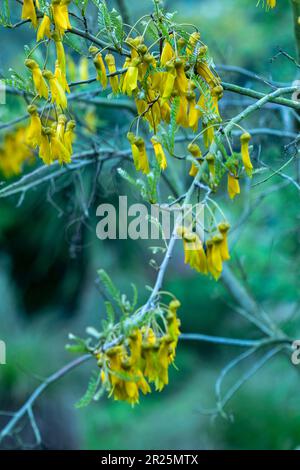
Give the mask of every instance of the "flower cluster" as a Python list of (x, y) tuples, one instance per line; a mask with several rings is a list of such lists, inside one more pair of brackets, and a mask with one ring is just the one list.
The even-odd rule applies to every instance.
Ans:
[(53, 72), (44, 68), (42, 69), (36, 61), (30, 58), (26, 59), (25, 64), (31, 73), (36, 95), (35, 99), (38, 97), (52, 102), (53, 106), (53, 113), (45, 118), (43, 123), (38, 110), (36, 106), (32, 104), (28, 107), (28, 112), (30, 116), (30, 122), (27, 134), (27, 144), (34, 149), (39, 147), (39, 156), (47, 166), (57, 159), (61, 163), (70, 163), (73, 150), (72, 146), (75, 136), (74, 131), (76, 122), (70, 119), (68, 123), (64, 113), (68, 105), (66, 94), (70, 92), (66, 76), (66, 58), (63, 43), (63, 36), (66, 30), (72, 27), (69, 19), (68, 6), (71, 0), (52, 0), (49, 10), (49, 15), (45, 13), (39, 25), (36, 8), (40, 8), (40, 3), (36, 0), (34, 5), (33, 0), (24, 0), (22, 11), (22, 18), (30, 20), (34, 28), (38, 27), (37, 36), (37, 41), (41, 41), (46, 37), (53, 41), (56, 53), (55, 70)]
[(161, 391), (169, 381), (168, 373), (169, 365), (174, 362), (177, 344), (180, 333), (180, 322), (177, 316), (177, 310), (180, 306), (179, 300), (172, 300), (168, 307), (166, 316), (163, 319), (163, 328), (156, 323), (153, 325), (145, 325), (132, 331), (124, 342), (105, 351), (94, 351), (101, 371), (101, 379), (103, 386), (107, 391), (109, 396), (113, 396), (115, 400), (126, 401), (133, 405), (139, 402), (139, 393), (147, 394), (151, 392), (151, 388), (149, 384), (153, 383), (156, 390)]
[(193, 232), (192, 230), (185, 227), (178, 227), (178, 234), (183, 240), (185, 259), (185, 263), (190, 265), (190, 267), (201, 273), (206, 275), (211, 274), (215, 280), (218, 280), (221, 275), (223, 267), (223, 262), (229, 260), (230, 258), (228, 247), (227, 236), (230, 226), (227, 222), (221, 222), (218, 226), (215, 234), (208, 239), (205, 243), (202, 243), (197, 233)]
[(6, 179), (7, 178), (18, 175), (22, 172), (24, 164), (34, 162), (34, 157), (33, 152), (26, 144), (26, 127), (20, 127), (11, 133), (7, 133), (4, 138), (3, 144), (0, 147), (0, 170)]
[(33, 148), (39, 147), (39, 156), (47, 166), (54, 161), (57, 160), (61, 163), (70, 163), (73, 150), (72, 146), (75, 136), (74, 131), (75, 125), (75, 121), (71, 120), (67, 122), (67, 118), (64, 114), (60, 114), (56, 120), (53, 120), (51, 127), (43, 127), (36, 105), (28, 105), (28, 112), (30, 115), (30, 124), (27, 130), (27, 136), (26, 140), (29, 146)]
[[(172, 109), (175, 113), (177, 125), (197, 132), (201, 118), (205, 144), (208, 148), (214, 137), (214, 127), (220, 120), (218, 105), (223, 93), (220, 79), (212, 67), (209, 59), (207, 46), (201, 41), (200, 33), (196, 32), (190, 35), (188, 39), (170, 34), (165, 40), (159, 56), (152, 54), (145, 43), (143, 36), (129, 37), (125, 41), (130, 49), (130, 57), (126, 57), (123, 67), (121, 77), (119, 81), (114, 56), (108, 53), (103, 60), (102, 52), (93, 46), (89, 50), (94, 56), (94, 63), (97, 73), (97, 79), (105, 90), (108, 83), (107, 76), (108, 69), (109, 80), (113, 93), (121, 93), (134, 98), (138, 114), (137, 123), (142, 119), (147, 121), (150, 129), (153, 133), (151, 140), (155, 156), (162, 171), (167, 168), (167, 159), (159, 135), (160, 123), (170, 123)], [(144, 140), (137, 133), (129, 132), (127, 137), (131, 145), (134, 164), (137, 170), (147, 174), (150, 170), (149, 161)]]

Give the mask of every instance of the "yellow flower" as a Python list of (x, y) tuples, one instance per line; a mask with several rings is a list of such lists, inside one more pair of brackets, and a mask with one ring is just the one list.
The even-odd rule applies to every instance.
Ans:
[(130, 354), (131, 364), (138, 367), (139, 367), (141, 358), (142, 340), (142, 334), (140, 330), (136, 328), (129, 336), (129, 340), (128, 338), (129, 343), (129, 347), (131, 355)]
[(51, 37), (51, 21), (48, 15), (44, 14), (43, 18), (39, 26), (37, 34), (37, 41), (43, 40), (45, 36), (49, 38)]
[(222, 260), (225, 261), (230, 259), (230, 253), (229, 255), (227, 236), (228, 232), (230, 228), (230, 225), (226, 222), (224, 222), (218, 225), (219, 232), (221, 233), (221, 234), (223, 238), (221, 244), (221, 252)]
[[(67, 108), (67, 100), (65, 92), (62, 86), (57, 77), (52, 74), (49, 70), (44, 70), (43, 75), (49, 82), (51, 93), (51, 99), (52, 103), (54, 102), (63, 109)], [(59, 72), (60, 68), (57, 63), (57, 69)]]
[(141, 171), (144, 173), (148, 174), (150, 170), (149, 167), (148, 159), (146, 151), (145, 143), (141, 137), (139, 138), (135, 136), (132, 132), (128, 132), (127, 137), (131, 145), (132, 152), (134, 163), (135, 166), (137, 171)]
[(195, 32), (191, 34), (189, 40), (186, 50), (187, 55), (190, 56), (194, 51), (197, 44), (200, 40), (200, 34), (199, 32)]
[(94, 63), (97, 73), (97, 79), (101, 84), (104, 90), (107, 86), (107, 79), (106, 70), (102, 55), (100, 52), (98, 52), (94, 59)]
[[(167, 73), (165, 81), (163, 93), (162, 98), (162, 102), (169, 99), (171, 97), (174, 87), (176, 76), (176, 71), (174, 66), (172, 62), (167, 65)], [(161, 78), (161, 74), (159, 77)]]
[(228, 180), (227, 187), (229, 196), (232, 200), (236, 195), (240, 194), (240, 189), (238, 177), (229, 172), (228, 175)]
[(70, 23), (68, 10), (68, 6), (71, 1), (72, 0), (52, 0), (52, 7), (53, 17), (55, 25), (56, 28), (59, 33), (64, 34), (65, 30), (70, 29), (72, 29), (72, 25)]
[(185, 72), (184, 68), (185, 64), (183, 60), (179, 58), (177, 58), (174, 63), (176, 72), (176, 75), (175, 86), (179, 93), (181, 95), (185, 96), (188, 86), (188, 80), (185, 74)]
[(63, 143), (64, 143), (65, 125), (67, 121), (66, 115), (62, 114), (58, 116), (58, 121), (57, 125), (56, 134), (57, 138)]
[(24, 163), (29, 163), (34, 162), (34, 157), (33, 150), (26, 145), (26, 140), (27, 128), (23, 127), (20, 127), (13, 132), (5, 135), (3, 144), (0, 148), (0, 168), (1, 172), (5, 178), (9, 178), (16, 175), (19, 175), (22, 171)]
[[(107, 64), (110, 75), (116, 73), (116, 68), (114, 56), (112, 54), (108, 54), (105, 56), (105, 60)], [(114, 76), (109, 77), (110, 85), (111, 83), (112, 90), (114, 94), (118, 93), (119, 89), (119, 86), (118, 79), (117, 75), (112, 75)]]
[(46, 165), (50, 165), (53, 161), (52, 153), (51, 148), (49, 137), (51, 133), (51, 129), (49, 128), (43, 128), (42, 131), (41, 140), (39, 150), (39, 156), (43, 161)]
[(249, 177), (252, 177), (253, 167), (250, 157), (249, 152), (249, 143), (251, 139), (251, 135), (246, 132), (241, 135), (240, 139), (241, 143), (241, 150), (242, 158), (245, 169), (246, 172)]
[(33, 0), (24, 0), (23, 3), (21, 18), (25, 20), (30, 20), (34, 28), (36, 28), (38, 23), (37, 18), (36, 12)]
[[(70, 92), (70, 90), (67, 82), (66, 73), (66, 60), (64, 48), (60, 36), (56, 33), (55, 32), (52, 36), (55, 42), (57, 58), (56, 65), (56, 74), (58, 79), (64, 90), (65, 91)], [(57, 70), (57, 63), (58, 65), (60, 70)]]
[(214, 244), (212, 240), (207, 240), (206, 245), (207, 263), (208, 271), (211, 273), (215, 280), (218, 280), (220, 276), (221, 272), (217, 269), (213, 261), (212, 255), (213, 251), (213, 246)]
[(50, 138), (52, 157), (54, 160), (58, 160), (60, 164), (64, 164), (63, 163), (67, 164), (71, 162), (71, 156), (68, 151), (64, 145), (59, 139), (56, 134), (56, 131), (53, 129), (51, 129)]
[(200, 117), (200, 113), (196, 106), (196, 96), (194, 92), (193, 91), (189, 91), (186, 96), (187, 96), (188, 104), (189, 104), (188, 121), (189, 127), (193, 129), (194, 132), (197, 132), (198, 126), (198, 122)]
[(175, 57), (175, 53), (170, 43), (166, 40), (165, 39), (164, 46), (162, 52), (160, 61), (160, 65), (162, 66), (166, 65), (166, 63), (173, 59)]
[(47, 85), (38, 64), (33, 60), (32, 59), (28, 59), (25, 61), (25, 65), (31, 70), (34, 84), (37, 94), (41, 97), (48, 99), (48, 95), (49, 93)]
[(222, 253), (221, 249), (222, 249), (223, 236), (221, 234), (219, 235), (215, 235), (212, 239), (213, 244), (212, 247), (212, 251), (211, 255), (212, 259), (212, 263), (213, 265), (215, 270), (218, 274), (217, 278), (221, 275), (222, 271)]
[(276, 6), (276, 0), (267, 0), (267, 6), (271, 8), (277, 7)]
[(182, 95), (180, 98), (179, 107), (176, 118), (176, 122), (177, 124), (182, 126), (183, 127), (189, 127), (188, 112), (188, 101), (186, 97)]
[(74, 130), (76, 126), (76, 124), (74, 120), (70, 120), (67, 124), (66, 129), (66, 131), (64, 135), (64, 143), (65, 147), (70, 155), (72, 156), (73, 152), (73, 150), (72, 146), (75, 139), (75, 134)]
[(137, 89), (138, 74), (139, 72), (138, 67), (140, 63), (141, 62), (139, 58), (134, 58), (128, 65), (128, 69), (124, 78), (123, 91), (125, 87), (126, 92), (129, 96), (131, 96), (133, 91)]
[(143, 173), (148, 174), (150, 170), (149, 168), (149, 164), (147, 154), (144, 140), (140, 137), (135, 139), (135, 146), (138, 148), (139, 152), (139, 168)]
[(163, 148), (161, 144), (158, 140), (156, 136), (154, 136), (151, 138), (151, 142), (153, 146), (155, 155), (161, 169), (164, 170), (167, 168), (167, 161)]
[(189, 231), (184, 227), (179, 227), (177, 231), (179, 236), (183, 237), (184, 252), (185, 258), (184, 260), (185, 264), (189, 264), (191, 268), (206, 275), (207, 271), (207, 264), (206, 255), (201, 241), (197, 234)]
[(220, 85), (218, 85), (214, 87), (211, 92), (213, 104), (214, 113), (216, 114), (219, 119), (220, 117), (218, 102), (222, 98), (223, 94), (223, 87)]
[(87, 57), (83, 56), (80, 60), (79, 67), (79, 74), (80, 80), (84, 81), (88, 80), (89, 76), (89, 72), (88, 61)]
[(204, 144), (206, 148), (210, 147), (211, 144), (214, 140), (214, 128), (213, 124), (209, 122), (208, 124), (204, 124), (203, 122), (203, 138)]
[(205, 158), (208, 164), (210, 174), (213, 179), (215, 176), (215, 158), (213, 154), (208, 153)]
[(40, 145), (41, 141), (42, 131), (42, 127), (41, 122), (36, 106), (32, 105), (29, 105), (27, 109), (29, 114), (30, 114), (30, 124), (27, 131), (27, 140), (26, 138), (28, 145), (29, 145), (34, 148)]
[[(192, 155), (195, 158), (201, 163), (202, 159), (202, 153), (198, 145), (193, 143), (192, 145), (192, 143), (188, 145), (188, 150)], [(193, 163), (192, 163), (189, 174), (190, 176), (194, 177), (197, 175), (198, 171), (198, 170), (197, 166)]]
[(180, 321), (177, 317), (177, 309), (181, 306), (180, 302), (176, 299), (177, 300), (172, 300), (169, 305), (168, 313), (167, 318), (167, 332), (168, 336), (172, 339), (173, 343), (169, 344), (172, 350), (171, 357), (172, 362), (175, 358), (175, 356), (176, 348), (180, 334), (181, 334), (180, 329)]

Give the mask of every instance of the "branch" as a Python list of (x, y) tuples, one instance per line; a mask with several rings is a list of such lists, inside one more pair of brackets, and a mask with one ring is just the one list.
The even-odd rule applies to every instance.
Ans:
[(57, 381), (61, 378), (65, 376), (67, 373), (76, 368), (80, 365), (86, 362), (92, 358), (91, 354), (87, 354), (78, 358), (77, 358), (63, 367), (53, 374), (51, 375), (43, 382), (35, 390), (29, 398), (24, 404), (14, 415), (1, 432), (0, 435), (0, 442), (8, 435), (9, 435), (17, 423), (27, 414), (31, 415), (31, 410), (32, 406), (40, 395), (41, 395), (48, 386)]
[[(253, 98), (257, 99), (261, 99), (269, 95), (256, 91), (229, 83), (225, 82), (222, 82), (222, 87), (223, 85), (224, 90)], [(300, 103), (292, 100), (280, 97), (273, 96), (268, 99), (268, 102), (275, 103), (284, 106), (292, 108), (298, 110), (300, 109)]]
[(122, 48), (119, 49), (114, 46), (107, 43), (87, 32), (73, 27), (73, 28), (66, 31), (66, 33), (68, 33), (73, 34), (86, 39), (103, 48), (110, 51), (115, 52), (121, 55), (130, 57), (131, 56), (130, 52)]

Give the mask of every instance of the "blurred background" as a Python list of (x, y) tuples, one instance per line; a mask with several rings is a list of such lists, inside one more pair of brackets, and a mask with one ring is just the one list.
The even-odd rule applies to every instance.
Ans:
[[(19, 195), (0, 200), (0, 338), (7, 343), (7, 365), (0, 367), (0, 410), (16, 410), (42, 379), (73, 358), (64, 348), (69, 331), (83, 337), (86, 326), (92, 325), (99, 329), (104, 315), (103, 298), (96, 282), (98, 268), (104, 268), (123, 292), (131, 295), (130, 282), (137, 284), (140, 304), (147, 299), (146, 285), (152, 285), (156, 272), (149, 264), (151, 257), (160, 262), (159, 254), (153, 255), (143, 241), (101, 241), (96, 238), (96, 207), (103, 202), (117, 202), (118, 195), (129, 193), (132, 201), (138, 201), (140, 196), (117, 175), (116, 166), (107, 166), (97, 176), (97, 189), (87, 218), (82, 217), (82, 201), (89, 196), (95, 167), (68, 175), (52, 184), (48, 183), (26, 193), (23, 201)], [(35, 405), (35, 413), (45, 448), (68, 449), (294, 449), (300, 446), (300, 369), (292, 365), (289, 356), (278, 355), (247, 381), (226, 407), (227, 416), (211, 416), (208, 411), (216, 406), (215, 383), (223, 368), (242, 351), (236, 347), (183, 341), (179, 343), (175, 369), (171, 370), (169, 386), (162, 392), (143, 397), (136, 408), (104, 398), (86, 408), (76, 410), (74, 405), (85, 392), (93, 367), (91, 362), (77, 369), (47, 390)], [(234, 228), (230, 240), (232, 251), (230, 267), (249, 293), (293, 339), (300, 338), (299, 311), (299, 189), (276, 174), (263, 183), (250, 188), (250, 181), (243, 181), (242, 194), (233, 204), (223, 191), (219, 201)], [(234, 65), (276, 82), (291, 83), (296, 77), (296, 66), (278, 51), (295, 56), (292, 17), (288, 2), (279, 0), (277, 9), (267, 13), (252, 0), (187, 0), (166, 2), (167, 9), (177, 12), (178, 22), (197, 24), (224, 81), (264, 91), (269, 89), (266, 85), (229, 67)], [(176, 295), (182, 304), (179, 314), (182, 321), (182, 331), (241, 338), (259, 338), (262, 334), (238, 313), (238, 306), (221, 281), (217, 283), (201, 276), (184, 266), (182, 250), (179, 245), (167, 274), (164, 287)], [(248, 128), (268, 128), (286, 132), (286, 137), (259, 133), (254, 136), (254, 160), (264, 162), (272, 169), (279, 168), (289, 157), (284, 147), (292, 140), (296, 117), (287, 109), (269, 106), (263, 112), (255, 114), (247, 124)], [(121, 113), (99, 106), (78, 105), (77, 112), (92, 115), (93, 133), (106, 144), (127, 148), (128, 144), (122, 137), (131, 117), (128, 112)], [(26, 25), (13, 31), (0, 27), (0, 43), (6, 47), (0, 58), (0, 73), (9, 77), (9, 67), (23, 74), (24, 44), (33, 44), (33, 31)], [(250, 101), (227, 92), (220, 107), (224, 118), (235, 115)], [(6, 122), (24, 111), (24, 104), (19, 98), (8, 96), (6, 106), (0, 106), (0, 123)], [(223, 385), (225, 391), (253, 366), (255, 357), (250, 357), (233, 370)], [(152, 9), (151, 1), (131, 2), (125, 0), (132, 21)], [(23, 443), (10, 438), (3, 443), (4, 448), (14, 448), (35, 442), (28, 424), (24, 420)], [(178, 166), (178, 174), (173, 176), (175, 184), (184, 184), (186, 176)], [(20, 16), (20, 6), (9, 0), (16, 19)], [(292, 163), (284, 171), (295, 178), (296, 166)], [(267, 179), (270, 174), (262, 172), (255, 178), (255, 182)], [(108, 7), (117, 7), (117, 2), (107, 0)], [(0, 428), (8, 418), (0, 414)], [(72, 57), (75, 62), (80, 60), (73, 50)]]

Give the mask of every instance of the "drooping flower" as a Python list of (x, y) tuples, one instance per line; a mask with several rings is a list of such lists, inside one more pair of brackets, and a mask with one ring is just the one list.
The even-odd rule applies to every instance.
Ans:
[(249, 153), (249, 143), (251, 139), (251, 135), (246, 132), (241, 135), (240, 139), (241, 143), (241, 149), (242, 159), (245, 169), (246, 172), (249, 177), (252, 177), (253, 169), (253, 165), (252, 165)]
[(159, 141), (156, 136), (154, 136), (151, 138), (151, 142), (153, 146), (155, 155), (161, 169), (161, 170), (165, 170), (167, 167), (167, 161), (162, 145)]
[(33, 0), (24, 0), (23, 2), (21, 18), (25, 20), (30, 20), (34, 28), (36, 28), (38, 23), (37, 18), (35, 7)]
[(79, 64), (79, 74), (80, 80), (84, 81), (88, 80), (89, 76), (89, 65), (87, 57), (83, 56), (84, 57), (81, 57)]
[(68, 29), (72, 29), (72, 26), (69, 19), (68, 6), (70, 4), (71, 0), (52, 0), (52, 7), (53, 17), (56, 29), (60, 34), (64, 34), (64, 32)]
[[(45, 70), (44, 72), (43, 70), (43, 75), (49, 82), (51, 93), (51, 99), (52, 103), (54, 102), (63, 109), (67, 109), (67, 98), (64, 90), (57, 76), (53, 75), (51, 71), (47, 70)], [(60, 69), (59, 65), (57, 65), (57, 68)]]
[(137, 171), (141, 171), (146, 174), (148, 174), (150, 170), (149, 165), (146, 149), (144, 140), (140, 137), (135, 136), (132, 132), (128, 132), (127, 134), (127, 138), (129, 141), (131, 145), (132, 154), (134, 162), (135, 167)]
[(221, 252), (222, 260), (225, 261), (230, 259), (230, 255), (229, 253), (227, 236), (229, 231), (230, 227), (229, 223), (225, 222), (223, 222), (218, 225), (219, 232), (221, 233), (221, 234), (223, 238), (221, 244)]
[[(138, 58), (134, 58), (128, 65), (128, 69), (124, 78), (124, 82), (126, 85), (126, 91), (127, 95), (131, 96), (133, 92), (133, 91), (137, 89), (138, 77), (139, 71), (138, 67), (142, 61)], [(125, 88), (123, 83), (123, 90)]]
[[(113, 55), (112, 54), (108, 54), (105, 56), (105, 60), (107, 64), (108, 68), (110, 74), (114, 74), (117, 72), (116, 68), (115, 59)], [(111, 83), (112, 90), (114, 94), (118, 93), (119, 89), (118, 76), (116, 75), (114, 75), (109, 77), (110, 85)]]
[(58, 160), (59, 163), (62, 164), (64, 163), (67, 164), (71, 162), (71, 156), (68, 151), (64, 145), (59, 139), (57, 136), (55, 129), (51, 129), (50, 138), (52, 156), (53, 160)]
[(33, 148), (35, 148), (39, 146), (41, 142), (42, 132), (42, 126), (40, 118), (37, 109), (38, 108), (34, 105), (29, 105), (27, 109), (29, 114), (30, 114), (30, 124), (27, 130), (27, 143)]
[(51, 133), (51, 129), (49, 128), (42, 128), (41, 140), (39, 150), (39, 157), (43, 160), (44, 164), (49, 165), (53, 162), (53, 159), (49, 137)]
[(230, 172), (228, 172), (228, 178), (227, 187), (229, 196), (232, 200), (236, 195), (240, 194), (240, 189), (238, 176), (237, 176)]
[[(188, 150), (195, 159), (201, 163), (202, 160), (203, 162), (202, 153), (198, 145), (194, 143), (192, 143), (188, 145)], [(190, 176), (194, 177), (197, 175), (198, 171), (198, 169), (196, 165), (192, 161), (192, 163), (189, 174)]]
[(42, 74), (42, 72), (38, 64), (34, 60), (30, 59), (26, 59), (25, 64), (31, 71), (34, 84), (36, 91), (39, 97), (44, 97), (42, 98), (48, 99), (49, 92), (48, 89), (46, 82)]
[(164, 66), (171, 60), (175, 57), (175, 53), (170, 43), (166, 40), (165, 40), (161, 56), (160, 61), (161, 66)]
[(51, 21), (48, 15), (44, 14), (43, 18), (39, 26), (37, 33), (37, 41), (39, 41), (45, 38), (46, 37), (50, 38), (51, 36)]
[[(97, 72), (97, 79), (101, 84), (104, 90), (105, 88), (106, 90), (108, 80), (107, 79), (106, 70), (102, 55), (98, 50), (99, 49), (95, 48), (96, 50), (96, 54), (93, 61)], [(93, 49), (91, 52), (91, 47), (89, 52), (93, 53)]]
[(206, 256), (203, 245), (198, 235), (190, 231), (185, 227), (179, 227), (177, 231), (178, 235), (182, 237), (184, 246), (185, 264), (189, 264), (191, 268), (206, 275), (207, 271), (207, 263)]
[(74, 120), (70, 120), (67, 124), (66, 129), (64, 136), (64, 143), (65, 147), (70, 155), (71, 157), (73, 153), (73, 143), (75, 139), (75, 134), (74, 130), (76, 126), (76, 124)]

